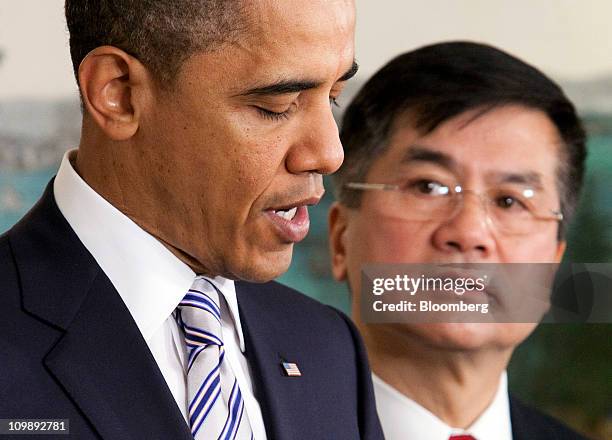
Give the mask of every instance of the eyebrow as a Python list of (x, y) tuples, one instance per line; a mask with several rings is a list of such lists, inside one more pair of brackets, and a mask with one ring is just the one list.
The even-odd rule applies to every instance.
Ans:
[(423, 146), (413, 145), (407, 150), (400, 163), (405, 164), (413, 162), (423, 162), (435, 164), (451, 170), (455, 170), (458, 166), (456, 162), (453, 158), (446, 154)]
[[(246, 96), (281, 95), (295, 93), (316, 88), (324, 83), (321, 81), (311, 81), (307, 80), (301, 81), (285, 80), (281, 80), (274, 83), (249, 89), (239, 95)], [(359, 68), (358, 64), (354, 60), (352, 66), (336, 82), (342, 82), (347, 81), (353, 77), (357, 72)]]
[(505, 172), (499, 173), (492, 173), (496, 179), (500, 183), (512, 183), (532, 186), (537, 189), (542, 189), (543, 187), (541, 175), (539, 173), (531, 171), (521, 173), (509, 173)]
[[(440, 152), (427, 147), (416, 145), (412, 145), (406, 152), (400, 162), (404, 164), (415, 162), (424, 162), (438, 165), (451, 171), (458, 169), (460, 165), (450, 156), (445, 153)], [(514, 184), (528, 185), (538, 189), (543, 189), (542, 177), (540, 173), (534, 171), (518, 172), (494, 172), (489, 173), (490, 179), (503, 184), (509, 183)]]

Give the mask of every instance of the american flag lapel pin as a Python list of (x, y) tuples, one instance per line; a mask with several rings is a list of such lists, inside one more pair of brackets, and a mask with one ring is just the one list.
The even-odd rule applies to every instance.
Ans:
[(301, 373), (296, 363), (282, 362), (282, 366), (286, 375), (286, 376), (293, 377), (300, 377)]

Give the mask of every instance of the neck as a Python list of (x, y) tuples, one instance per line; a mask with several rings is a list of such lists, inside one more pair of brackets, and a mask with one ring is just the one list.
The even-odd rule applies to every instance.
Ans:
[[(126, 162), (115, 155), (119, 147), (113, 144), (107, 145), (93, 145), (81, 143), (77, 156), (71, 158), (72, 166), (84, 181), (98, 194), (159, 241), (180, 260), (191, 268), (195, 273), (215, 277), (219, 272), (203, 266), (197, 259), (166, 240), (158, 229), (155, 221), (147, 220), (145, 216), (139, 215), (143, 208), (138, 204), (147, 198), (139, 196), (148, 193), (147, 189), (139, 186), (139, 180), (126, 181), (126, 176), (137, 176), (138, 170), (122, 168), (126, 166)], [(155, 207), (149, 207), (146, 212), (153, 212)], [(131, 188), (127, 193), (124, 188)]]
[(512, 349), (462, 350), (441, 348), (423, 343), (422, 336), (406, 334), (398, 335), (401, 326), (377, 326), (375, 332), (368, 328), (361, 328), (368, 351), (372, 370), (384, 381), (435, 415), (446, 424), (454, 428), (468, 429), (492, 402), (498, 389), (501, 376), (507, 365)]
[(101, 145), (85, 143), (81, 142), (76, 155), (71, 157), (71, 164), (80, 177), (98, 194), (119, 210), (128, 215), (125, 199), (122, 192), (122, 183), (117, 174), (117, 169), (120, 163), (114, 156), (116, 148), (114, 144), (106, 145)]

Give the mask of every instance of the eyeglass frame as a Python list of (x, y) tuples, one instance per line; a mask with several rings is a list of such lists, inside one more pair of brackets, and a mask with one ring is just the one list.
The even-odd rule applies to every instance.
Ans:
[[(344, 188), (354, 190), (367, 190), (390, 191), (401, 191), (400, 185), (377, 183), (355, 182), (349, 182), (344, 184)], [(564, 220), (564, 216), (562, 212), (557, 210), (550, 210), (552, 216), (542, 216), (535, 214), (532, 210), (528, 209), (529, 213), (537, 220), (544, 220), (561, 222)], [(453, 195), (469, 193), (475, 194), (480, 198), (482, 197), (482, 193), (472, 190), (465, 189), (460, 185), (456, 185)], [(460, 190), (456, 191), (458, 187)]]

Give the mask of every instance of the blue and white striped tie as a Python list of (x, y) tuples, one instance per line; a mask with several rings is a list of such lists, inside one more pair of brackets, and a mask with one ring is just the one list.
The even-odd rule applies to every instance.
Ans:
[(197, 276), (191, 288), (177, 308), (175, 317), (184, 334), (188, 350), (187, 376), (189, 409), (188, 414), (192, 434), (196, 440), (211, 439), (228, 440), (232, 439), (249, 440), (253, 438), (247, 415), (244, 410), (244, 402), (237, 382), (228, 362), (224, 362), (225, 352), (221, 329), (221, 315), (218, 290), (209, 280), (201, 276)]

